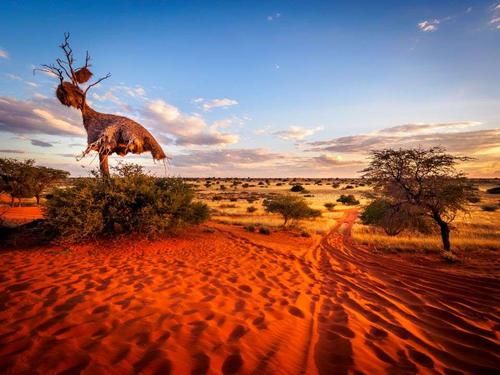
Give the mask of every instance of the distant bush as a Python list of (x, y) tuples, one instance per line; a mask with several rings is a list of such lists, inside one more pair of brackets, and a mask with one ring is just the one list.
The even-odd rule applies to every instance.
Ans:
[(232, 204), (221, 204), (219, 207), (223, 209), (228, 208), (236, 208), (236, 205)]
[(324, 207), (329, 211), (333, 211), (336, 205), (335, 203), (328, 202), (324, 204)]
[(243, 188), (248, 188), (249, 186), (249, 184), (247, 183), (245, 183), (243, 184), (242, 185)]
[(258, 210), (257, 209), (257, 208), (253, 206), (248, 206), (246, 210), (247, 210), (248, 213), (252, 213)]
[(347, 195), (342, 194), (337, 200), (337, 202), (339, 202), (345, 205), (358, 205), (360, 202), (357, 200), (356, 200), (355, 196), (351, 194)]
[(489, 212), (493, 212), (497, 210), (498, 208), (498, 206), (494, 204), (490, 204), (486, 205), (482, 205), (481, 208), (484, 211)]
[(300, 234), (302, 238), (303, 237), (307, 238), (311, 237), (311, 234), (305, 230), (302, 230)]
[(265, 235), (270, 235), (271, 233), (270, 229), (267, 227), (263, 226), (259, 228), (259, 233)]
[(285, 226), (289, 220), (297, 220), (321, 216), (321, 211), (310, 208), (304, 198), (290, 195), (277, 195), (264, 201), (263, 204), (267, 212), (278, 213), (283, 217)]
[(500, 186), (492, 188), (486, 190), (487, 193), (490, 194), (500, 194)]
[(346, 185), (345, 188), (346, 189), (354, 189), (354, 186), (350, 185)]
[(63, 238), (69, 240), (91, 239), (106, 235), (121, 233), (134, 233), (152, 236), (171, 232), (177, 228), (189, 224), (199, 224), (208, 218), (209, 210), (206, 204), (199, 202), (193, 202), (194, 192), (179, 178), (155, 178), (145, 173), (140, 165), (124, 164), (116, 168), (116, 174), (108, 179), (98, 177), (91, 179), (82, 179), (77, 181), (73, 187), (55, 190), (51, 198), (47, 200), (45, 213), (47, 224)]
[(481, 200), (479, 196), (477, 195), (471, 195), (466, 198), (468, 202), (473, 203), (479, 203)]
[(293, 192), (302, 192), (306, 189), (301, 185), (296, 184), (295, 186), (294, 184), (290, 190)]
[(256, 230), (256, 229), (255, 225), (251, 224), (246, 226), (245, 225), (244, 229), (249, 232), (255, 232)]

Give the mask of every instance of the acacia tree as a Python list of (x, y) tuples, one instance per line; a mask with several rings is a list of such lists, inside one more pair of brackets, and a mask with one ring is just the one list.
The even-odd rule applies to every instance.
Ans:
[(34, 177), (33, 172), (34, 160), (28, 159), (30, 160), (20, 161), (15, 159), (5, 158), (0, 158), (0, 191), (7, 193), (11, 196), (11, 206), (13, 206), (16, 198), (20, 201), (21, 198), (28, 198), (33, 196), (33, 187)]
[(61, 170), (40, 166), (35, 166), (35, 161), (31, 159), (22, 161), (8, 158), (0, 158), (0, 191), (8, 193), (11, 197), (11, 206), (13, 206), (15, 199), (36, 197), (37, 204), (39, 204), (42, 192), (48, 187), (57, 181), (66, 178), (69, 174), (68, 172)]
[(428, 149), (419, 148), (394, 150), (390, 149), (372, 151), (370, 165), (365, 169), (363, 177), (368, 178), (372, 181), (377, 192), (382, 194), (393, 207), (408, 207), (417, 215), (426, 215), (434, 221), (440, 230), (444, 251), (451, 251), (450, 236), (450, 225), (459, 211), (467, 211), (467, 198), (470, 194), (472, 188), (462, 172), (457, 171), (456, 164), (460, 161), (466, 161), (470, 158), (450, 155), (441, 147), (433, 147)]
[(263, 205), (267, 212), (276, 213), (280, 214), (284, 220), (284, 226), (286, 226), (289, 220), (297, 220), (321, 216), (321, 212), (308, 206), (307, 202), (301, 197), (289, 195), (278, 195), (268, 199), (264, 200)]
[(40, 199), (41, 195), (45, 189), (49, 186), (57, 182), (65, 179), (69, 176), (69, 172), (61, 170), (40, 166), (38, 166), (33, 169), (34, 180), (33, 178), (32, 192), (36, 199), (37, 205), (40, 204)]

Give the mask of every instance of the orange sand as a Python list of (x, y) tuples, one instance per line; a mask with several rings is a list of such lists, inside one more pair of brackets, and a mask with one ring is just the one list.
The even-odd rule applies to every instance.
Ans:
[(55, 247), (0, 252), (0, 372), (14, 374), (130, 374), (134, 373), (157, 374), (343, 374), (361, 372), (366, 374), (389, 373), (487, 373), (500, 370), (498, 332), (500, 326), (498, 278), (420, 266), (394, 257), (376, 255), (351, 243), (348, 235), (357, 213), (353, 209), (325, 238), (303, 238), (277, 232), (270, 236), (248, 233), (239, 228), (213, 224), (214, 234), (197, 229), (179, 238), (152, 242), (89, 244), (63, 249)]
[(7, 208), (3, 208), (1, 212), (1, 217), (5, 220), (11, 222), (19, 223), (23, 223), (42, 218), (43, 216), (40, 207), (9, 207)]

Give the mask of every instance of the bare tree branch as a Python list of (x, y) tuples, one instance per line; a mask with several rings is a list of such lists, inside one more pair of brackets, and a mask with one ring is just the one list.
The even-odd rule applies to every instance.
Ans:
[(93, 83), (88, 85), (84, 92), (84, 96), (88, 92), (90, 88), (95, 86), (106, 79), (110, 78), (112, 74), (108, 73), (103, 77), (102, 77)]

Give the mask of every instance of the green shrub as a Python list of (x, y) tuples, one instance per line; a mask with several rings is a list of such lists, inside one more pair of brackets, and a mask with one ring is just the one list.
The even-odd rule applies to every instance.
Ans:
[(358, 205), (360, 202), (357, 200), (356, 200), (355, 196), (351, 194), (347, 195), (342, 194), (337, 200), (337, 202), (339, 202), (345, 205)]
[(270, 229), (267, 227), (263, 226), (259, 228), (259, 233), (265, 235), (270, 235), (271, 233)]
[(189, 224), (199, 224), (209, 217), (209, 207), (200, 202), (193, 202), (194, 193), (190, 187), (179, 178), (155, 178), (145, 173), (140, 165), (124, 164), (116, 168), (117, 174), (107, 179), (98, 177), (91, 179), (79, 179), (72, 188), (55, 190), (51, 198), (46, 201), (46, 214), (47, 224), (61, 237), (68, 240), (76, 240), (96, 238), (101, 236), (122, 233), (133, 233), (152, 236), (171, 232), (177, 228)]
[(498, 208), (498, 206), (494, 204), (488, 204), (486, 205), (482, 205), (481, 208), (484, 211), (489, 212), (493, 212), (497, 210)]
[(498, 187), (491, 188), (486, 190), (487, 193), (490, 194), (500, 194), (500, 186), (496, 186)]
[(291, 192), (303, 192), (305, 189), (302, 185), (296, 184), (297, 185), (293, 185), (291, 189), (290, 188)]
[(246, 226), (245, 225), (244, 229), (249, 232), (255, 232), (256, 230), (256, 229), (255, 225), (251, 224)]
[(246, 207), (248, 208), (246, 209), (248, 213), (252, 213), (258, 210), (257, 209), (257, 208), (253, 206), (248, 206), (250, 207)]
[(466, 196), (467, 201), (471, 203), (479, 203), (481, 200), (479, 196), (477, 195), (471, 195), (467, 197)]
[(427, 234), (432, 233), (433, 227), (429, 219), (415, 208), (407, 205), (392, 205), (389, 201), (382, 199), (376, 199), (369, 204), (363, 211), (360, 216), (362, 223), (366, 225), (373, 225), (383, 228), (386, 234), (393, 236), (398, 234), (405, 229), (411, 230)]
[(336, 205), (335, 203), (328, 202), (324, 204), (324, 207), (329, 211), (333, 211)]

